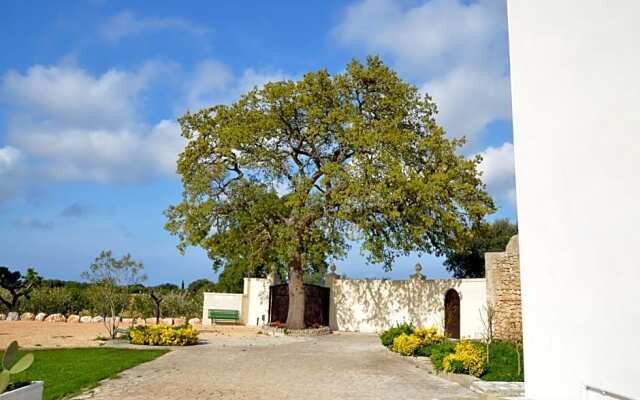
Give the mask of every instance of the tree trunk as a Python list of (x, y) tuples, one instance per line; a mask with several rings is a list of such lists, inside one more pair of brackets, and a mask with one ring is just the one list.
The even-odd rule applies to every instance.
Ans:
[(289, 329), (304, 329), (305, 327), (304, 319), (305, 301), (303, 279), (303, 273), (299, 255), (293, 259), (289, 269), (289, 281), (288, 285), (289, 293), (289, 303), (287, 320), (286, 324)]

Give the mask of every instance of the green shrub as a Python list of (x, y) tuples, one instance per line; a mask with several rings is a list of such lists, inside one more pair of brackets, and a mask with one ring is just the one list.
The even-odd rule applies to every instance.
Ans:
[(202, 312), (202, 305), (203, 297), (202, 295), (198, 296), (185, 291), (175, 290), (170, 292), (169, 292), (162, 295), (163, 299), (161, 306), (161, 314), (165, 316), (191, 318), (201, 316)]
[(416, 350), (415, 355), (421, 357), (431, 357), (432, 349), (435, 345), (422, 345)]
[(482, 376), (486, 370), (486, 366), (487, 362), (485, 346), (482, 343), (469, 341), (460, 341), (455, 346), (455, 352), (444, 357), (442, 362), (443, 370), (446, 372), (469, 374), (478, 377)]
[(380, 336), (381, 343), (386, 347), (390, 348), (393, 345), (394, 339), (402, 334), (409, 335), (413, 334), (415, 329), (413, 325), (407, 323), (403, 323), (389, 329), (383, 332)]
[(419, 348), (421, 343), (420, 338), (413, 334), (409, 335), (403, 333), (393, 339), (392, 351), (396, 352), (403, 355), (408, 356), (414, 355), (415, 351)]
[(189, 325), (174, 326), (150, 325), (130, 329), (129, 333), (130, 343), (142, 345), (150, 345), (181, 346), (198, 344), (198, 331)]
[(147, 318), (155, 316), (155, 307), (153, 302), (149, 295), (145, 293), (131, 294), (130, 297), (129, 302), (123, 316), (133, 318)]
[(60, 313), (63, 314), (71, 314), (79, 312), (82, 309), (77, 309), (78, 305), (74, 300), (73, 295), (69, 289), (62, 287), (41, 287), (33, 290), (28, 299), (24, 299), (19, 309), (23, 312), (28, 312), (37, 313), (42, 312), (48, 314)]
[(455, 343), (448, 341), (444, 341), (444, 342), (431, 346), (430, 355), (433, 366), (435, 370), (442, 371), (443, 369), (443, 359), (448, 355), (454, 353), (455, 349)]

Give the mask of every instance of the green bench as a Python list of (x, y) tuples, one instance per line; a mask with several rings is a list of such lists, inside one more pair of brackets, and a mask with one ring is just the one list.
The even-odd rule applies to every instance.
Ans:
[(238, 310), (211, 309), (208, 312), (208, 318), (212, 320), (214, 324), (218, 321), (225, 321), (225, 322), (229, 321), (236, 322), (240, 321), (240, 314)]

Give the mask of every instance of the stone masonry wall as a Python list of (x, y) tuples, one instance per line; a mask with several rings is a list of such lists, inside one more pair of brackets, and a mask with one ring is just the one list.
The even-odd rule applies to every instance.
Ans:
[(486, 288), (488, 305), (492, 307), (494, 312), (494, 338), (508, 340), (522, 340), (522, 318), (520, 272), (518, 241), (518, 236), (514, 235), (509, 242), (504, 252), (497, 252), (485, 253)]

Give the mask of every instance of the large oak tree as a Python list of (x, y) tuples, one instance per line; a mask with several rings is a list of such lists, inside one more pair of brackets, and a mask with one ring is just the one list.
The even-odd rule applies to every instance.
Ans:
[(304, 328), (304, 300), (303, 273), (333, 258), (344, 257), (350, 243), (359, 243), (366, 259), (390, 269), (395, 258), (414, 251), (441, 254), (450, 249), (463, 248), (473, 226), (494, 209), (492, 200), (485, 191), (477, 170), (479, 158), (466, 159), (455, 151), (464, 142), (447, 138), (443, 129), (435, 123), (436, 106), (429, 96), (423, 95), (413, 86), (403, 81), (377, 57), (369, 57), (365, 65), (353, 60), (343, 73), (331, 75), (325, 70), (305, 74), (302, 79), (269, 83), (246, 93), (233, 105), (219, 105), (184, 115), (179, 121), (187, 143), (176, 165), (184, 188), (182, 202), (167, 209), (167, 229), (178, 237), (181, 251), (188, 245), (204, 247), (217, 269), (240, 263), (247, 268), (285, 265), (289, 284), (289, 308), (287, 324), (290, 328)]

